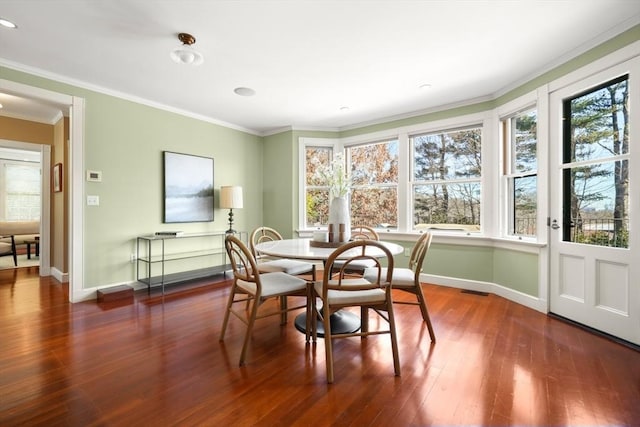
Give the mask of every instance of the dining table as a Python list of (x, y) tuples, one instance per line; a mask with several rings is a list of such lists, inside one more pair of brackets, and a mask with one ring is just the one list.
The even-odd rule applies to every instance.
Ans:
[[(295, 239), (287, 239), (259, 242), (255, 247), (258, 254), (271, 257), (304, 260), (315, 262), (326, 262), (336, 248), (327, 246), (320, 243), (316, 245), (311, 238), (299, 238)], [(357, 332), (361, 326), (361, 320), (359, 316), (347, 310), (339, 310), (331, 315), (330, 319), (331, 331), (336, 334)], [(379, 241), (394, 255), (404, 253), (404, 247), (395, 243), (384, 241)], [(295, 318), (294, 325), (301, 332), (306, 333), (306, 313), (302, 313)], [(354, 248), (341, 254), (337, 259), (347, 259), (361, 254), (361, 248)], [(385, 253), (377, 247), (366, 247), (366, 254), (378, 258), (384, 257)], [(317, 336), (324, 336), (324, 329), (323, 322), (316, 318)]]

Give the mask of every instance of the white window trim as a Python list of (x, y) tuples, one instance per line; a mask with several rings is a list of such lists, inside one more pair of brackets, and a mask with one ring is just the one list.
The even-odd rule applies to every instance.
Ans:
[[(340, 151), (347, 147), (380, 142), (392, 139), (398, 139), (399, 160), (398, 169), (398, 206), (410, 206), (411, 197), (410, 182), (410, 167), (411, 163), (409, 141), (410, 136), (422, 133), (428, 133), (439, 132), (472, 126), (480, 126), (482, 130), (482, 141), (481, 154), (483, 161), (480, 181), (481, 185), (481, 229), (479, 233), (465, 233), (461, 235), (491, 236), (487, 230), (493, 230), (493, 220), (489, 214), (494, 192), (493, 189), (495, 180), (490, 175), (490, 171), (495, 170), (494, 149), (494, 136), (495, 132), (491, 130), (494, 116), (492, 111), (486, 111), (414, 125), (395, 128), (366, 134), (343, 138), (323, 138), (299, 137), (299, 180), (298, 233), (303, 236), (313, 231), (305, 224), (306, 206), (304, 202), (306, 190), (305, 173), (305, 147), (310, 146), (332, 147), (335, 152)], [(392, 234), (416, 234), (412, 229), (412, 208), (398, 211), (398, 229)], [(439, 229), (438, 234), (450, 234), (454, 236), (460, 236), (461, 232), (449, 232)]]

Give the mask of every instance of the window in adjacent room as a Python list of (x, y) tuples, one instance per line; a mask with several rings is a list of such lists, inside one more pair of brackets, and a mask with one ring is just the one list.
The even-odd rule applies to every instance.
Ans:
[(442, 132), (434, 132), (410, 136), (410, 145), (412, 153), (412, 170), (413, 230), (419, 230), (433, 228), (440, 228), (465, 231), (480, 231), (481, 185), (481, 152), (482, 126), (475, 126)]
[(40, 220), (40, 198), (41, 184), (40, 165), (26, 162), (10, 161), (4, 160), (0, 162), (2, 166), (0, 172), (0, 191), (3, 204), (2, 219), (6, 221), (17, 221)]
[(535, 236), (537, 232), (536, 220), (537, 216), (537, 115), (536, 109), (530, 109), (501, 120), (504, 145), (504, 176), (506, 180), (506, 185), (508, 208), (507, 234), (514, 236)]

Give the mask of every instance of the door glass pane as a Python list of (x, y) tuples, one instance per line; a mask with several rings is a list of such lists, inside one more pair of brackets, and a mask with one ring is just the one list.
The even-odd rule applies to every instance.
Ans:
[(617, 155), (628, 153), (628, 86), (626, 76), (623, 80), (607, 84), (603, 87), (581, 95), (570, 100), (570, 136), (571, 144), (568, 151), (570, 157), (565, 159), (565, 163), (587, 161), (608, 158)]
[(628, 195), (625, 190), (626, 186), (617, 184), (617, 173), (623, 170), (628, 170), (628, 160), (616, 162), (610, 162), (589, 166), (570, 168), (570, 175), (572, 190), (572, 196), (570, 202), (570, 220), (569, 225), (570, 235), (568, 241), (594, 245), (627, 248), (629, 219), (628, 214)]
[(564, 102), (564, 157), (565, 169), (563, 175), (563, 240), (576, 243), (624, 248), (628, 248), (629, 236), (629, 161), (622, 157), (629, 153), (629, 121), (627, 76), (624, 76)]

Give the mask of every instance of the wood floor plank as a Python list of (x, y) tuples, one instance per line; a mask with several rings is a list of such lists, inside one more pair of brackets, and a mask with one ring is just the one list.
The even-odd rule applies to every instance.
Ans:
[[(230, 282), (222, 279), (169, 288), (164, 297), (157, 292), (136, 291), (133, 303), (68, 303), (68, 287), (52, 279), (37, 277), (37, 269), (0, 270), (0, 426), (36, 425), (59, 426), (202, 425), (271, 426), (339, 425), (343, 426), (506, 425), (635, 425), (640, 418), (640, 352), (499, 297), (462, 293), (457, 289), (424, 284), (438, 343), (432, 343), (417, 306), (395, 305), (402, 375), (395, 378), (389, 336), (336, 340), (334, 347), (336, 383), (326, 385), (324, 341), (309, 345), (292, 324), (294, 313), (286, 325), (280, 325), (277, 316), (257, 321), (245, 367), (237, 366), (244, 333), (244, 324), (231, 318), (224, 343), (218, 340)], [(398, 293), (395, 298), (410, 300), (412, 295)], [(371, 327), (381, 326), (372, 314)]]

